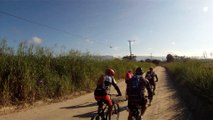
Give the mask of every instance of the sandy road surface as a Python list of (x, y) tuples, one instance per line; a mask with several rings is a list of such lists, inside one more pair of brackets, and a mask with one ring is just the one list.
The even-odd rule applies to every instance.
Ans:
[[(56, 103), (48, 105), (37, 107), (34, 108), (26, 111), (13, 113), (5, 115), (0, 116), (0, 120), (69, 120), (90, 119), (91, 113), (93, 113), (97, 108), (96, 103), (93, 97), (93, 93), (89, 93), (89, 94), (84, 95), (74, 99), (68, 100), (64, 102)], [(144, 120), (181, 120), (185, 120), (184, 115), (184, 114), (185, 109), (184, 108), (180, 103), (176, 93), (172, 86), (168, 81), (168, 79), (164, 68), (162, 67), (158, 67), (154, 69), (156, 73), (157, 73), (159, 78), (159, 82), (157, 83), (156, 94), (153, 99), (152, 105), (149, 107), (147, 109), (144, 116)], [(127, 116), (128, 114), (126, 109), (127, 103), (126, 101), (120, 103), (121, 111), (119, 120), (127, 120)], [(120, 81), (119, 85), (124, 96), (125, 87), (125, 83)]]

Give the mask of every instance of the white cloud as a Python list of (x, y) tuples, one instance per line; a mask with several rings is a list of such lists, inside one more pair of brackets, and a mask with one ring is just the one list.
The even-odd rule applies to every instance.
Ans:
[(204, 8), (203, 6), (203, 11), (206, 12), (208, 12), (209, 7), (205, 6)]
[(161, 54), (163, 55), (167, 54), (171, 54), (181, 56), (188, 56), (189, 57), (194, 56), (198, 56), (202, 57), (204, 52), (206, 52), (208, 57), (212, 57), (213, 55), (209, 55), (211, 54), (212, 51), (213, 53), (213, 49), (200, 49), (192, 50), (194, 49), (188, 50), (179, 50), (165, 49), (167, 50), (164, 50), (160, 53), (157, 54)]
[(86, 43), (87, 41), (88, 43), (93, 44), (94, 42), (92, 40), (88, 39), (86, 39)]
[(150, 49), (150, 51), (154, 49), (152, 48), (148, 48), (149, 51)]
[(30, 44), (40, 45), (41, 44), (43, 40), (40, 38), (35, 36), (34, 38), (33, 36), (31, 41), (30, 39)]
[(172, 45), (176, 45), (176, 43), (174, 42), (171, 43)]

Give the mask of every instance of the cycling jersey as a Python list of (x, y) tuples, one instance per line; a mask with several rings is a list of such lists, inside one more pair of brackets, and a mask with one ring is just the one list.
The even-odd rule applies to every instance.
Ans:
[(109, 76), (105, 75), (107, 76), (104, 76), (104, 78), (102, 84), (98, 86), (97, 87), (95, 91), (95, 96), (104, 96), (108, 94), (110, 90), (112, 84), (115, 88), (119, 87), (117, 85), (117, 83), (113, 77)]
[(106, 75), (103, 77), (103, 81), (102, 84), (98, 85), (97, 86), (95, 90), (94, 95), (96, 100), (102, 100), (100, 99), (104, 100), (105, 103), (109, 105), (111, 105), (112, 102), (110, 98), (109, 100), (109, 95), (108, 95), (110, 91), (111, 85), (115, 88), (118, 94), (121, 95), (121, 92), (118, 86), (117, 87), (117, 83), (113, 77)]
[(156, 81), (158, 81), (158, 78), (156, 74), (154, 74), (156, 73), (152, 71), (148, 71), (146, 74), (145, 78), (148, 79), (151, 85), (155, 85), (155, 78), (156, 76)]

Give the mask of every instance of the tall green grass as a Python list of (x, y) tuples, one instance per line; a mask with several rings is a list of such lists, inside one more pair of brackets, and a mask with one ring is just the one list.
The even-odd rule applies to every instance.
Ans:
[(167, 64), (167, 67), (169, 71), (175, 79), (179, 82), (184, 85), (188, 85), (186, 86), (194, 90), (196, 94), (206, 99), (203, 99), (212, 103), (213, 103), (213, 61), (211, 62), (192, 61), (187, 61), (189, 62), (178, 62)]
[(152, 64), (148, 63), (134, 62), (116, 59), (112, 60), (103, 60), (93, 56), (87, 53), (82, 53), (78, 51), (71, 50), (66, 53), (56, 55), (52, 50), (47, 48), (30, 45), (24, 42), (20, 44), (16, 50), (9, 48), (5, 39), (0, 42), (0, 94), (1, 98), (0, 101), (0, 105), (4, 105), (26, 103), (33, 103), (38, 100), (42, 100), (47, 98), (56, 99), (70, 94), (77, 91), (91, 91), (95, 88), (96, 81), (106, 68), (113, 68), (116, 72), (116, 76), (115, 76), (117, 80), (124, 78), (125, 74), (128, 69), (134, 69), (138, 66), (142, 66), (145, 70)]
[(172, 78), (175, 82), (177, 86), (181, 89), (182, 94), (185, 94), (184, 98), (187, 102), (187, 103), (191, 105), (190, 107), (196, 111), (200, 111), (196, 114), (202, 114), (201, 112), (206, 115), (204, 116), (210, 116), (213, 111), (213, 61), (195, 60), (188, 60), (184, 61), (180, 61), (166, 64), (166, 67), (170, 74)]

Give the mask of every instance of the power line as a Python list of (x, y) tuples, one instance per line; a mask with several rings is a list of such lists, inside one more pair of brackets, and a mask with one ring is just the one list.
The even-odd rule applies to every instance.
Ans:
[(82, 38), (86, 38), (85, 39), (87, 38), (79, 35), (74, 35), (74, 34), (64, 30), (56, 28), (57, 27), (54, 27), (41, 23), (34, 21), (31, 20), (26, 18), (15, 15), (7, 12), (3, 11), (0, 10), (0, 13), (5, 15), (13, 17), (24, 21), (29, 23), (37, 25), (48, 28), (48, 29), (52, 29), (57, 31), (62, 32), (66, 34), (72, 35), (73, 36), (77, 36)]
[[(82, 35), (77, 35), (61, 29), (54, 27), (53, 27), (49, 25), (37, 22), (23, 17), (12, 14), (11, 13), (0, 10), (0, 14), (6, 15), (12, 17), (13, 17), (20, 20), (33, 24), (43, 27), (57, 31), (62, 32), (62, 33), (70, 35), (79, 37), (84, 39), (88, 39), (88, 37), (80, 36)], [(95, 41), (96, 45), (97, 44), (103, 45), (110, 48), (115, 48), (110, 44), (106, 45), (106, 43), (104, 43), (104, 44), (99, 41)]]
[[(12, 14), (7, 12), (3, 11), (0, 10), (0, 14), (1, 14), (13, 17), (20, 20), (33, 24), (43, 27), (57, 31), (70, 35), (82, 38), (84, 39), (88, 39), (88, 37), (86, 37), (79, 35), (75, 35), (77, 34), (74, 35), (74, 34), (67, 31), (54, 27), (41, 23), (28, 19), (23, 17)], [(96, 43), (103, 45), (103, 43), (97, 42)]]

